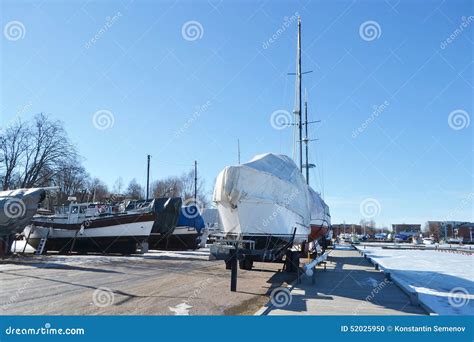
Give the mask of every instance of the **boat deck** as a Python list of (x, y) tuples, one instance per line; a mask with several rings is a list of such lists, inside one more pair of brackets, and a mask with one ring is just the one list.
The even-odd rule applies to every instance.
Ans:
[(319, 265), (315, 275), (315, 284), (313, 285), (311, 279), (306, 276), (301, 277), (301, 283), (296, 283), (291, 292), (291, 303), (283, 308), (267, 309), (265, 313), (271, 315), (406, 315), (424, 315), (428, 314), (419, 306), (411, 303), (409, 297), (392, 282), (385, 281), (384, 274), (376, 269), (355, 250), (345, 249), (335, 249), (330, 252), (325, 270)]

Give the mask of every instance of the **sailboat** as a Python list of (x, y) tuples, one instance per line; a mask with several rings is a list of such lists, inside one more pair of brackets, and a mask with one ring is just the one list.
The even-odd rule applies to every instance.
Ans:
[[(300, 168), (296, 165), (292, 158), (285, 155), (268, 153), (258, 155), (248, 162), (238, 165), (225, 167), (218, 175), (213, 195), (213, 199), (219, 212), (226, 238), (253, 242), (256, 249), (261, 249), (265, 250), (286, 249), (291, 245), (320, 240), (330, 229), (331, 219), (328, 206), (317, 192), (309, 186), (309, 175), (306, 171), (306, 180), (303, 174), (303, 163), (302, 142), (309, 142), (307, 137), (303, 139), (302, 133), (301, 92), (301, 22), (298, 18), (297, 69), (296, 73), (297, 79), (296, 95), (297, 99), (296, 117), (299, 121), (297, 125), (299, 136)], [(310, 167), (306, 159), (306, 169)]]

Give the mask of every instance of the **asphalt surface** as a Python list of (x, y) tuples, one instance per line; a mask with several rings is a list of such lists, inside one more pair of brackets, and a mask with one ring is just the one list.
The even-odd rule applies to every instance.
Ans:
[(126, 256), (77, 255), (65, 256), (54, 255), (14, 257), (0, 261), (0, 315), (187, 315), (231, 315), (252, 314), (268, 301), (271, 289), (291, 281), (295, 278), (278, 270), (282, 268), (282, 264), (255, 263), (252, 271), (238, 270), (238, 292), (230, 292), (230, 271), (225, 269), (224, 261), (208, 261), (208, 251), (167, 252), (153, 251), (144, 255)]

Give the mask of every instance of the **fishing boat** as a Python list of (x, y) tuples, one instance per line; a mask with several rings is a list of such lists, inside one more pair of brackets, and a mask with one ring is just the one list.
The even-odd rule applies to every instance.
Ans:
[(67, 206), (57, 207), (55, 213), (51, 215), (35, 215), (24, 231), (28, 243), (39, 251), (39, 255), (45, 251), (57, 251), (65, 253), (74, 251), (81, 253), (93, 252), (106, 253), (117, 253), (128, 254), (135, 253), (138, 245), (147, 240), (152, 230), (156, 216), (154, 210), (145, 210), (138, 212), (125, 212), (120, 206), (97, 203), (78, 203), (72, 202)]

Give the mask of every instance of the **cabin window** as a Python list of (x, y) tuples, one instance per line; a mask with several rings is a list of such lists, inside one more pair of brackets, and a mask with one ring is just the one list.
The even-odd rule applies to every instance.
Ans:
[(71, 210), (71, 214), (77, 214), (78, 212), (78, 207), (77, 206), (73, 206)]
[(87, 210), (87, 207), (85, 206), (81, 206), (80, 209), (79, 213), (81, 214), (85, 214)]

